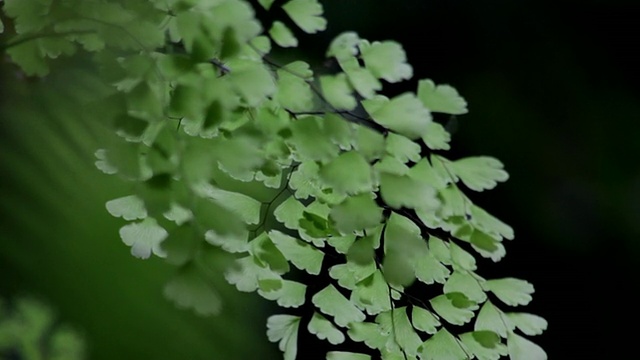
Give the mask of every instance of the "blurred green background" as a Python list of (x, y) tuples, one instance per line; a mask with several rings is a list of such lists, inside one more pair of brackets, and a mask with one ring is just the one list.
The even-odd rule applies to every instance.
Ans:
[[(640, 95), (638, 85), (640, 3), (636, 1), (561, 1), (381, 0), (343, 0), (324, 3), (329, 25), (327, 33), (302, 38), (307, 57), (322, 57), (330, 38), (349, 29), (370, 40), (395, 39), (404, 45), (417, 79), (428, 78), (455, 86), (469, 103), (470, 114), (458, 118), (451, 158), (473, 155), (493, 155), (504, 162), (512, 178), (494, 190), (472, 195), (473, 200), (515, 228), (516, 240), (507, 244), (507, 257), (498, 264), (482, 263), (481, 275), (527, 278), (537, 289), (528, 311), (544, 316), (550, 323), (547, 333), (533, 340), (545, 348), (552, 359), (610, 358), (617, 348), (632, 348), (635, 332), (621, 328), (626, 324), (638, 324), (629, 293), (637, 288), (639, 272), (634, 262), (640, 253), (640, 169), (637, 158), (640, 153)], [(117, 235), (122, 222), (106, 213), (104, 201), (128, 194), (127, 185), (94, 169), (92, 154), (106, 134), (89, 119), (79, 117), (73, 106), (82, 83), (60, 76), (39, 80), (25, 79), (5, 60), (0, 66), (0, 162), (2, 198), (0, 209), (0, 296), (10, 298), (23, 294), (35, 295), (50, 304), (62, 321), (76, 326), (86, 338), (92, 359), (219, 359), (278, 358), (273, 345), (266, 342), (264, 322), (272, 308), (250, 295), (241, 294), (220, 282), (219, 287), (226, 303), (221, 316), (202, 318), (176, 308), (162, 297), (162, 286), (173, 270), (160, 261), (134, 259)], [(388, 87), (388, 95), (415, 89), (415, 83)]]

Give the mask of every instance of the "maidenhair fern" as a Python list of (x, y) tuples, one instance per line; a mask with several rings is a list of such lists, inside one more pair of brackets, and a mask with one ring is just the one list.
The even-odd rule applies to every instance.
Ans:
[(36, 360), (40, 359), (63, 360), (80, 360), (85, 358), (86, 352), (84, 340), (77, 330), (66, 324), (60, 323), (51, 309), (40, 301), (26, 297), (19, 297), (10, 302), (0, 298), (0, 359), (13, 359)]
[[(496, 359), (507, 355), (514, 359), (547, 359), (543, 350), (525, 337), (539, 334), (548, 326), (543, 318), (510, 308), (530, 303), (534, 288), (518, 278), (485, 279), (478, 273), (477, 256), (499, 261), (505, 254), (504, 239), (513, 240), (514, 230), (470, 201), (467, 192), (489, 190), (508, 178), (501, 162), (488, 156), (448, 159), (450, 135), (431, 114), (466, 114), (468, 105), (453, 87), (426, 79), (415, 82), (415, 91), (389, 97), (383, 95), (383, 84), (412, 80), (413, 70), (401, 45), (393, 41), (368, 41), (349, 31), (331, 41), (326, 54), (340, 66), (335, 73), (322, 72), (299, 60), (281, 63), (270, 53), (297, 46), (299, 30), (312, 34), (326, 29), (322, 5), (316, 0), (260, 1), (226, 0), (5, 0), (3, 8), (11, 35), (3, 49), (27, 76), (45, 76), (60, 57), (76, 55), (101, 74), (103, 81), (81, 106), (87, 109), (87, 121), (103, 121), (117, 134), (96, 152), (96, 167), (108, 174), (115, 174), (132, 183), (132, 194), (107, 202), (108, 212), (129, 222), (120, 231), (121, 238), (137, 258), (161, 257), (177, 268), (163, 293), (178, 305), (206, 315), (218, 312), (223, 304), (207, 279), (218, 270), (241, 292), (254, 292), (284, 308), (266, 323), (268, 340), (277, 342), (286, 359), (305, 358), (305, 348), (297, 348), (299, 332), (307, 332), (332, 345), (326, 359)], [(255, 17), (255, 6), (269, 12), (279, 6), (288, 18), (261, 24)], [(363, 343), (371, 350), (365, 355), (340, 350), (347, 340)], [(304, 304), (307, 311), (287, 312)], [(424, 288), (434, 293), (426, 298)]]

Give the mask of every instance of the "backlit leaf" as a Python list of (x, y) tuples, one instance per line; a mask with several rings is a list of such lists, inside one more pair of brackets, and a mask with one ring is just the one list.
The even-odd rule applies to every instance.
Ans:
[(322, 17), (323, 11), (323, 6), (316, 0), (292, 0), (281, 6), (285, 11), (297, 25), (307, 33), (313, 33), (324, 30), (326, 27), (327, 21)]
[(485, 283), (485, 287), (489, 290), (504, 303), (511, 306), (526, 305), (533, 299), (531, 295), (534, 291), (533, 285), (523, 280), (512, 278), (504, 278), (502, 279), (498, 279), (490, 280)]
[(358, 309), (347, 299), (332, 285), (330, 284), (312, 297), (313, 304), (323, 313), (327, 315), (333, 316), (336, 324), (343, 327), (347, 327), (351, 322), (361, 322), (365, 320), (365, 315)]
[(269, 300), (273, 300), (277, 301), (278, 305), (286, 308), (293, 307), (298, 307), (305, 302), (306, 285), (293, 281), (283, 279), (281, 288), (274, 291), (267, 292), (260, 290), (258, 292), (261, 296)]
[(363, 100), (362, 104), (367, 111), (377, 123), (393, 131), (403, 135), (413, 140), (421, 137), (428, 129), (428, 124), (432, 121), (430, 113), (414, 95), (410, 93), (405, 93), (386, 101), (374, 99)]
[(344, 234), (350, 234), (357, 231), (373, 227), (379, 224), (382, 219), (382, 209), (378, 207), (375, 201), (369, 193), (365, 193), (348, 197), (341, 203), (333, 207), (329, 216), (335, 224), (337, 230)]
[(295, 360), (297, 353), (297, 345), (298, 331), (300, 323), (300, 317), (289, 315), (272, 315), (267, 320), (267, 333), (268, 339), (272, 342), (278, 342), (278, 347), (284, 354), (284, 360)]
[(327, 353), (326, 360), (370, 360), (371, 356), (363, 354), (347, 352), (333, 351)]
[(299, 269), (307, 271), (308, 273), (316, 275), (320, 273), (324, 254), (309, 244), (280, 232), (275, 230), (269, 232), (269, 236), (275, 245), (289, 261), (293, 263)]
[(329, 321), (319, 313), (315, 312), (314, 313), (308, 325), (308, 331), (312, 334), (316, 335), (320, 340), (326, 340), (330, 343), (334, 345), (341, 344), (345, 339), (344, 334), (338, 329)]
[(338, 192), (350, 194), (354, 194), (371, 190), (372, 185), (371, 172), (370, 166), (362, 155), (355, 151), (349, 151), (341, 154), (330, 162), (320, 168), (319, 175), (323, 181), (334, 188)]
[(498, 182), (502, 182), (507, 180), (508, 176), (507, 172), (503, 170), (503, 164), (497, 159), (490, 157), (468, 157), (449, 163), (448, 168), (470, 189), (476, 191), (481, 191), (494, 188)]
[(157, 224), (156, 220), (152, 218), (147, 218), (139, 222), (126, 225), (121, 228), (119, 232), (120, 236), (125, 244), (131, 247), (131, 254), (138, 258), (145, 259), (149, 258), (152, 253), (160, 257), (165, 257), (166, 254), (160, 245), (161, 243), (168, 235), (167, 231)]
[(516, 327), (526, 335), (533, 336), (542, 334), (546, 330), (548, 325), (547, 321), (543, 318), (539, 316), (533, 314), (525, 313), (506, 313), (507, 316), (511, 324)]
[(391, 309), (390, 297), (388, 285), (385, 280), (381, 272), (378, 270), (372, 274), (372, 275), (357, 283), (355, 288), (351, 294), (350, 300), (357, 306), (368, 314), (372, 316)]
[(443, 328), (423, 343), (420, 350), (421, 358), (425, 360), (465, 360), (469, 358), (464, 350), (453, 335), (445, 329)]
[(298, 45), (298, 41), (295, 37), (292, 32), (285, 24), (280, 21), (274, 21), (270, 30), (269, 29), (269, 34), (274, 41), (281, 47), (295, 47)]
[(460, 339), (467, 349), (480, 360), (498, 360), (501, 356), (505, 356), (508, 354), (506, 346), (500, 342), (499, 336), (490, 331), (476, 331), (465, 333), (459, 336)]
[(506, 315), (497, 308), (489, 301), (486, 301), (478, 313), (474, 326), (474, 330), (490, 330), (505, 338), (507, 337), (507, 331), (512, 330), (507, 327)]
[(510, 359), (515, 360), (547, 360), (547, 355), (543, 349), (539, 346), (523, 337), (516, 334), (510, 331), (507, 338), (507, 346)]
[(332, 106), (338, 110), (353, 110), (357, 105), (356, 99), (353, 96), (353, 90), (348, 82), (346, 74), (340, 73), (334, 76), (330, 75), (321, 76), (319, 79), (321, 88), (325, 98)]
[(106, 203), (106, 207), (110, 214), (115, 217), (121, 217), (124, 219), (129, 221), (139, 219), (143, 219), (147, 217), (147, 213), (145, 208), (144, 203), (141, 199), (134, 195), (127, 196), (111, 200)]
[(478, 309), (474, 302), (468, 300), (462, 293), (450, 293), (445, 295), (440, 295), (430, 300), (430, 303), (437, 314), (443, 318), (449, 323), (455, 325), (462, 325), (470, 321), (474, 315), (473, 310)]
[(433, 314), (427, 310), (417, 306), (412, 306), (412, 323), (415, 328), (424, 332), (431, 335), (435, 334), (437, 331), (437, 329), (441, 324), (437, 317)]
[(443, 289), (445, 293), (454, 292), (459, 292), (465, 294), (469, 299), (478, 303), (481, 303), (485, 301), (487, 297), (481, 286), (481, 280), (473, 276), (474, 274), (471, 272), (454, 271), (445, 284)]
[(361, 44), (361, 54), (366, 66), (372, 73), (376, 77), (381, 78), (389, 82), (397, 82), (411, 78), (413, 74), (413, 70), (411, 66), (406, 63), (406, 55), (400, 44), (392, 41), (386, 41), (382, 42), (374, 42), (370, 44), (365, 43)]
[(419, 81), (418, 86), (417, 95), (426, 107), (431, 111), (457, 115), (467, 113), (467, 103), (463, 98), (459, 96), (456, 90), (452, 87), (448, 85), (440, 85), (436, 86), (432, 80), (425, 79)]

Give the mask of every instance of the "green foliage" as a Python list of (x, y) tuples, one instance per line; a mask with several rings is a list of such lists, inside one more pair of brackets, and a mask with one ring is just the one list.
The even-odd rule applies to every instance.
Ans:
[[(514, 239), (513, 229), (474, 204), (462, 190), (485, 191), (508, 179), (500, 160), (484, 156), (448, 160), (440, 151), (449, 149), (450, 134), (431, 115), (435, 112), (459, 115), (468, 112), (465, 100), (450, 85), (437, 85), (429, 79), (418, 80), (417, 93), (408, 92), (389, 98), (380, 93), (384, 82), (410, 80), (414, 73), (400, 44), (392, 41), (370, 42), (353, 33), (343, 33), (330, 43), (327, 55), (336, 59), (341, 69), (337, 73), (318, 75), (303, 60), (278, 65), (276, 47), (297, 47), (296, 34), (280, 19), (264, 26), (256, 20), (252, 6), (244, 0), (192, 1), (106, 0), (51, 2), (35, 0), (6, 0), (3, 9), (13, 23), (8, 27), (13, 36), (3, 48), (27, 75), (46, 75), (61, 55), (89, 55), (103, 82), (103, 91), (89, 94), (80, 109), (118, 135), (96, 152), (97, 168), (132, 183), (133, 194), (107, 202), (109, 213), (128, 222), (119, 234), (134, 256), (145, 259), (155, 255), (175, 267), (175, 275), (168, 281), (163, 294), (177, 304), (205, 315), (219, 312), (224, 303), (209, 279), (221, 274), (241, 292), (255, 292), (285, 308), (302, 308), (298, 315), (272, 315), (267, 322), (267, 337), (278, 344), (286, 359), (295, 359), (298, 352), (298, 331), (307, 331), (337, 347), (347, 340), (365, 343), (376, 359), (496, 359), (506, 354), (515, 359), (547, 359), (544, 351), (521, 335), (538, 335), (548, 326), (542, 317), (526, 313), (504, 313), (494, 303), (516, 306), (529, 304), (534, 287), (525, 281), (511, 278), (485, 280), (478, 273), (477, 255), (497, 261), (505, 255), (502, 239)], [(322, 5), (316, 0), (289, 0), (281, 8), (306, 34), (326, 29)], [(443, 284), (442, 293), (427, 300), (413, 294), (414, 285)], [(330, 351), (326, 359), (368, 359), (371, 355)], [(297, 269), (309, 276), (328, 275), (329, 283), (300, 283)], [(264, 0), (257, 3), (268, 11), (275, 2)], [(473, 322), (474, 332), (463, 332), (459, 327)], [(340, 259), (328, 266), (327, 258)]]
[(0, 298), (0, 358), (18, 358), (28, 360), (46, 359), (59, 360), (77, 360), (84, 359), (86, 355), (84, 340), (77, 330), (65, 324), (60, 324), (49, 307), (41, 302), (31, 298), (18, 298), (11, 304)]

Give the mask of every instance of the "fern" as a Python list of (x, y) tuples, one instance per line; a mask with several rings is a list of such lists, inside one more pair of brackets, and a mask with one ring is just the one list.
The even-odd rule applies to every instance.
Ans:
[[(322, 5), (316, 0), (290, 0), (280, 6), (288, 18), (261, 25), (251, 4), (241, 0), (199, 1), (175, 0), (73, 0), (61, 2), (6, 0), (2, 9), (11, 21), (7, 26), (12, 35), (3, 48), (27, 75), (46, 76), (59, 56), (89, 56), (105, 83), (81, 105), (93, 121), (101, 121), (119, 135), (96, 152), (96, 166), (105, 173), (115, 174), (132, 183), (133, 194), (107, 202), (107, 211), (130, 222), (119, 231), (122, 240), (138, 258), (162, 257), (177, 270), (167, 284), (163, 293), (177, 304), (203, 314), (218, 313), (223, 303), (206, 279), (221, 267), (228, 282), (245, 292), (254, 292), (286, 309), (306, 305), (301, 313), (272, 315), (267, 322), (267, 337), (278, 344), (286, 359), (296, 359), (298, 333), (305, 330), (339, 349), (327, 353), (326, 359), (497, 359), (507, 354), (513, 359), (547, 359), (543, 350), (525, 337), (540, 334), (548, 324), (536, 315), (501, 310), (500, 305), (518, 306), (530, 303), (533, 285), (515, 278), (485, 279), (478, 274), (477, 255), (497, 261), (505, 255), (504, 239), (514, 239), (513, 229), (471, 202), (467, 192), (489, 190), (509, 178), (500, 160), (483, 156), (449, 160), (442, 151), (449, 150), (450, 135), (431, 115), (437, 113), (460, 115), (467, 112), (467, 104), (452, 86), (419, 79), (416, 90), (389, 98), (381, 93), (384, 84), (410, 80), (414, 72), (401, 45), (393, 41), (368, 41), (351, 32), (341, 34), (330, 43), (326, 55), (338, 62), (340, 70), (332, 74), (320, 73), (302, 60), (279, 64), (275, 49), (296, 47), (299, 42), (291, 23), (310, 35), (326, 29)], [(367, 355), (339, 350), (347, 338), (371, 348)], [(414, 289), (433, 288), (436, 295), (425, 299)], [(272, 12), (274, 1), (259, 1), (255, 5)]]

